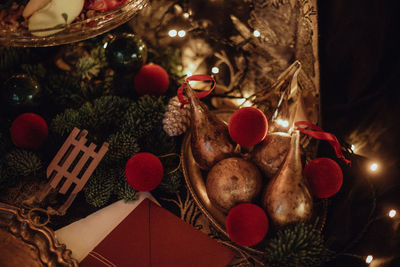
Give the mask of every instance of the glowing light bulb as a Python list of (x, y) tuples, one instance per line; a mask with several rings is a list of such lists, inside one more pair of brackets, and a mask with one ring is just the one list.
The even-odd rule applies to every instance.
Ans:
[(372, 262), (373, 258), (373, 256), (372, 255), (368, 255), (366, 258), (365, 262), (368, 264)]
[(184, 30), (179, 30), (178, 32), (178, 36), (182, 38), (183, 37), (187, 34), (186, 33)]
[(289, 126), (289, 122), (285, 120), (278, 119), (276, 122), (277, 124), (283, 126), (284, 127), (288, 127)]
[(108, 45), (108, 42), (105, 42), (103, 46), (104, 49), (106, 49)]
[(351, 148), (352, 149), (350, 150), (355, 151), (355, 147), (352, 143)]
[(169, 34), (170, 37), (176, 37), (177, 35), (177, 31), (175, 29), (171, 29), (173, 30), (170, 30), (168, 34)]
[(184, 14), (183, 12), (183, 17), (187, 19), (188, 17), (189, 19), (189, 13), (185, 12)]
[(186, 74), (188, 77), (192, 76), (192, 73), (189, 71), (187, 71)]
[(260, 37), (261, 35), (259, 31), (258, 30), (254, 30), (253, 35), (256, 37)]
[(397, 213), (396, 210), (393, 209), (389, 211), (388, 216), (391, 218), (395, 217)]
[(370, 170), (374, 172), (377, 171), (378, 167), (378, 164), (376, 163), (372, 163), (369, 168), (370, 168)]
[(212, 73), (216, 74), (219, 73), (219, 68), (218, 67), (214, 67), (211, 69)]

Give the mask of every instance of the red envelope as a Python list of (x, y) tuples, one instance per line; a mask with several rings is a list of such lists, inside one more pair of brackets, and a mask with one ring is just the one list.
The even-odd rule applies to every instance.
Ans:
[(186, 267), (225, 266), (231, 261), (234, 256), (234, 252), (206, 235), (185, 222), (168, 211), (160, 207), (147, 199), (146, 199), (134, 210), (79, 264), (83, 267), (108, 266), (113, 266), (123, 267), (127, 266), (144, 267), (181, 267)]

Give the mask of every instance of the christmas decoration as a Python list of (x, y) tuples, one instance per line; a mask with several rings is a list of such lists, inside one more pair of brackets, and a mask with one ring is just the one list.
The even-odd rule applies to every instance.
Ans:
[(150, 191), (156, 188), (160, 183), (162, 179), (163, 175), (163, 166), (161, 162), (158, 157), (153, 154), (145, 152), (141, 152), (136, 154), (128, 160), (125, 169), (125, 175), (128, 182), (134, 189), (141, 191)]
[(123, 123), (121, 127), (122, 131), (130, 133), (137, 138), (140, 138), (150, 134), (154, 130), (156, 125), (161, 123), (165, 109), (165, 97), (160, 97), (142, 96), (134, 103), (129, 107), (122, 119)]
[(289, 151), (285, 161), (277, 174), (268, 184), (265, 189), (262, 199), (262, 204), (269, 216), (276, 226), (284, 226), (292, 223), (309, 219), (312, 212), (313, 203), (312, 198), (308, 190), (307, 185), (303, 177), (302, 166), (300, 154), (300, 142), (299, 144), (300, 135), (298, 131), (293, 131), (291, 138)]
[(18, 116), (13, 122), (10, 128), (10, 132), (12, 140), (16, 146), (23, 148), (30, 149), (36, 149), (40, 147), (47, 138), (48, 134), (48, 127), (44, 119), (40, 116), (34, 113), (25, 113)]
[(229, 133), (232, 139), (239, 144), (245, 146), (253, 146), (261, 142), (265, 137), (267, 133), (268, 129), (268, 122), (263, 112), (257, 108), (251, 107), (246, 107), (238, 110), (234, 112), (229, 121), (228, 127), (229, 129)]
[(3, 100), (9, 105), (13, 107), (32, 108), (38, 105), (40, 101), (41, 88), (37, 80), (31, 76), (24, 74), (17, 74), (12, 76), (4, 83), (2, 92)]
[(226, 219), (226, 226), (227, 232), (232, 241), (240, 245), (245, 246), (252, 246), (257, 244), (263, 240), (267, 234), (269, 225), (267, 216), (262, 208), (254, 204), (248, 203), (244, 203), (235, 206), (230, 210)]
[(342, 185), (343, 181), (343, 174), (341, 169), (339, 165), (334, 161), (328, 158), (316, 158), (307, 164), (304, 170), (304, 176), (308, 179), (310, 186), (311, 191), (313, 195), (319, 198), (328, 198), (332, 196), (337, 193), (340, 189)]
[(188, 105), (186, 105), (182, 108), (178, 98), (175, 96), (169, 100), (166, 112), (164, 113), (163, 124), (163, 128), (166, 133), (170, 136), (177, 136), (182, 134), (186, 132), (186, 131), (190, 125), (190, 109)]
[(188, 83), (185, 88), (189, 99), (191, 108), (191, 145), (193, 156), (200, 168), (207, 170), (211, 168), (214, 164), (223, 159), (232, 156), (234, 151), (234, 146), (229, 137), (228, 128), (224, 122), (217, 118), (215, 114), (211, 113), (205, 105), (198, 98)]
[(85, 3), (85, 8), (92, 10), (101, 11), (103, 12), (112, 10), (121, 6), (127, 1), (125, 0), (86, 0)]
[(265, 138), (261, 143), (257, 144), (251, 152), (251, 159), (260, 169), (264, 173), (266, 177), (271, 178), (275, 176), (285, 159), (290, 148), (290, 135), (286, 133), (279, 133), (275, 133), (267, 134)]
[(262, 177), (257, 167), (250, 162), (240, 158), (235, 157), (222, 160), (212, 167), (207, 176), (206, 185), (207, 194), (211, 202), (221, 210), (226, 213), (233, 207), (239, 203), (250, 202), (254, 201), (261, 191), (262, 181)]
[(6, 174), (15, 177), (24, 177), (30, 175), (34, 175), (40, 172), (42, 168), (42, 163), (39, 157), (35, 154), (33, 152), (20, 149), (16, 149), (4, 155), (5, 168), (6, 166), (8, 173)]
[(150, 63), (143, 66), (135, 76), (134, 80), (134, 84), (136, 91), (139, 95), (151, 95), (158, 96), (162, 95), (167, 91), (169, 84), (169, 77), (167, 71), (159, 65)]
[(275, 237), (270, 240), (267, 244), (265, 250), (264, 260), (267, 266), (277, 267), (286, 266), (294, 267), (299, 266), (318, 266), (330, 260), (334, 256), (334, 252), (328, 249), (324, 244), (324, 239), (322, 233), (316, 227), (316, 225), (301, 222), (290, 226), (277, 232)]
[(129, 33), (122, 33), (117, 35), (107, 44), (106, 51), (106, 56), (109, 64), (115, 71), (129, 73), (134, 73), (140, 70), (140, 69), (147, 59), (147, 48), (141, 39), (133, 34)]

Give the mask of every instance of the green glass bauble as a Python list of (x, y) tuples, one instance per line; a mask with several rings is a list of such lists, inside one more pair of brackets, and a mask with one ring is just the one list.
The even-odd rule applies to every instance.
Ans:
[(121, 72), (137, 72), (147, 60), (147, 48), (143, 41), (139, 38), (133, 34), (127, 33), (123, 33), (115, 36), (109, 43), (106, 48), (106, 56), (110, 67), (116, 71)]
[(33, 107), (39, 105), (40, 101), (39, 99), (40, 97), (41, 89), (39, 84), (36, 79), (26, 74), (15, 74), (5, 81), (2, 92), (3, 100), (9, 105), (17, 107)]

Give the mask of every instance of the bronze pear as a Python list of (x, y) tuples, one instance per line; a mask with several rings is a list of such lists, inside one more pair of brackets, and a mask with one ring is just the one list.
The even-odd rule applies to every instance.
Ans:
[(256, 145), (250, 155), (250, 158), (264, 174), (268, 178), (272, 179), (276, 174), (286, 158), (287, 155), (290, 148), (290, 142), (291, 138), (289, 134), (280, 132), (268, 134), (262, 142)]
[(200, 168), (204, 170), (208, 170), (219, 161), (232, 156), (234, 152), (235, 147), (234, 143), (230, 139), (227, 125), (208, 109), (206, 105), (199, 100), (194, 91), (188, 83), (186, 87), (187, 96), (188, 96), (191, 108), (191, 124), (190, 128), (191, 140), (191, 147), (194, 159)]
[(269, 183), (266, 187), (262, 199), (262, 204), (265, 209), (276, 226), (284, 226), (291, 223), (309, 219), (312, 213), (313, 201), (307, 185), (303, 175), (300, 151), (300, 134), (296, 129), (292, 134), (290, 144), (290, 149), (286, 158), (281, 168), (277, 174)]

